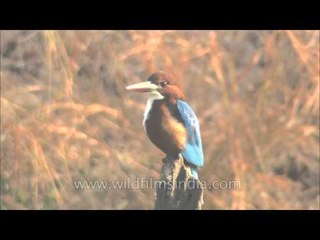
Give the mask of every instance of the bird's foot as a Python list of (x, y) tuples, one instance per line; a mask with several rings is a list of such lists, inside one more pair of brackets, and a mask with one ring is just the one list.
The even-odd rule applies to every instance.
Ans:
[(168, 161), (168, 157), (167, 156), (163, 158), (162, 161), (163, 164), (167, 162)]
[(179, 159), (179, 154), (175, 156), (168, 156), (168, 155), (162, 159), (162, 162), (165, 163), (168, 161), (174, 161)]

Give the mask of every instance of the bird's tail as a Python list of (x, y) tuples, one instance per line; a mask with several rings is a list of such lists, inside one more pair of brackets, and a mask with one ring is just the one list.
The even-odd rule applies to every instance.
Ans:
[(191, 167), (191, 172), (194, 178), (197, 179), (198, 179), (198, 176), (197, 169), (193, 167)]

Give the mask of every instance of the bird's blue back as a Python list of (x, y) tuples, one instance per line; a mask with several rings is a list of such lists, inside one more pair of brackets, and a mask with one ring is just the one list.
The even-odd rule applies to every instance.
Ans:
[(202, 147), (201, 136), (199, 124), (197, 118), (195, 114), (191, 108), (186, 102), (182, 100), (178, 100), (177, 103), (177, 107), (182, 120), (187, 131), (188, 135), (187, 141), (184, 149), (181, 153), (185, 160), (190, 163), (198, 167), (202, 167), (204, 163), (204, 159)]

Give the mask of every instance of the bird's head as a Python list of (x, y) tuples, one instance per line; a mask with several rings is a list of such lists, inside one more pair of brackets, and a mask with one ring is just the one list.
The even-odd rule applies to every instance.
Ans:
[(149, 77), (147, 81), (134, 84), (127, 86), (126, 89), (130, 91), (141, 92), (147, 92), (155, 96), (160, 99), (165, 98), (184, 99), (184, 95), (178, 84), (174, 79), (172, 75), (162, 71), (157, 71), (159, 72), (154, 73)]

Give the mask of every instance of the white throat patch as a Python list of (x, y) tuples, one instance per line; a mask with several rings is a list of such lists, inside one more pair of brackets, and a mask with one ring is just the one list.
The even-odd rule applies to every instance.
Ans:
[(153, 103), (155, 100), (159, 100), (164, 98), (165, 97), (158, 92), (159, 91), (153, 91), (155, 92), (151, 92), (151, 94), (147, 101), (146, 107), (144, 113), (143, 126), (145, 126), (145, 123), (147, 119)]

